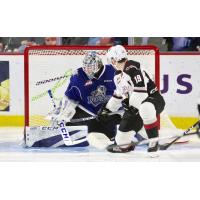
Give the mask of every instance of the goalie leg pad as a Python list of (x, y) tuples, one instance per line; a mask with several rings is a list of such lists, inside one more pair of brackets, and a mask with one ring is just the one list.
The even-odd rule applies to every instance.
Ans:
[(89, 132), (88, 139), (89, 145), (90, 145), (98, 149), (102, 150), (106, 149), (108, 145), (112, 144), (113, 142), (110, 141), (110, 140), (105, 134), (96, 132), (91, 132), (90, 134)]
[(83, 146), (88, 146), (87, 137), (86, 139), (87, 133), (87, 127), (85, 126), (71, 126), (65, 127), (68, 131), (70, 139), (70, 142), (64, 141), (63, 135), (60, 132), (59, 128), (57, 127), (47, 127), (42, 126), (38, 127), (26, 127), (25, 130), (25, 135), (26, 135), (25, 139), (25, 143), (26, 147), (60, 147), (75, 146), (79, 145), (82, 146), (83, 142), (85, 145)]

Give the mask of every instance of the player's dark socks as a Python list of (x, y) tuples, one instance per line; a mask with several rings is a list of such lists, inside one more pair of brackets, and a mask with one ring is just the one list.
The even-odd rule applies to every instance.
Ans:
[(149, 129), (146, 129), (146, 132), (149, 139), (158, 137), (158, 127), (157, 126)]
[(133, 142), (132, 142), (128, 145), (120, 145), (114, 144), (110, 145), (107, 147), (107, 151), (111, 152), (112, 153), (126, 153), (134, 150), (135, 148), (135, 146)]

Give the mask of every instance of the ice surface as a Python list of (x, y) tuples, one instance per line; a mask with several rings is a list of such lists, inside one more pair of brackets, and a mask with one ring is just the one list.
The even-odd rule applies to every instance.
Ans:
[[(56, 161), (61, 162), (65, 161), (78, 162), (76, 161), (96, 162), (100, 161), (101, 162), (147, 162), (149, 161), (153, 162), (174, 161), (178, 161), (191, 162), (200, 161), (200, 139), (196, 136), (192, 136), (188, 137), (190, 142), (184, 144), (180, 144), (172, 145), (168, 150), (164, 151), (158, 151), (159, 157), (154, 158), (150, 158), (146, 150), (146, 146), (140, 146), (136, 147), (135, 151), (129, 153), (123, 154), (114, 154), (104, 151), (100, 151), (90, 147), (56, 148), (46, 149), (48, 148), (23, 148), (23, 128), (0, 128), (0, 161)], [(171, 134), (169, 130), (167, 132), (166, 129), (164, 134), (170, 133)]]

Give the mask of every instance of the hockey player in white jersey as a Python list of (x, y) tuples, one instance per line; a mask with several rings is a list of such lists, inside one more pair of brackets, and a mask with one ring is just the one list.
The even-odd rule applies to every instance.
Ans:
[(116, 90), (104, 109), (101, 114), (104, 115), (109, 111), (113, 112), (119, 109), (122, 103), (125, 110), (125, 112), (120, 123), (118, 132), (117, 133), (115, 139), (116, 144), (110, 145), (107, 149), (108, 151), (120, 153), (127, 152), (134, 150), (134, 144), (131, 142), (133, 137), (133, 133), (138, 132), (144, 125), (148, 138), (156, 138), (149, 143), (148, 152), (154, 152), (158, 150), (158, 144), (157, 140), (158, 136), (158, 124), (157, 117), (163, 110), (165, 105), (165, 101), (159, 92), (155, 84), (147, 73), (148, 72), (144, 71), (140, 65), (140, 63), (132, 60), (128, 60), (126, 49), (122, 45), (118, 45), (110, 48), (107, 54), (108, 58), (117, 71), (114, 80), (116, 86)]

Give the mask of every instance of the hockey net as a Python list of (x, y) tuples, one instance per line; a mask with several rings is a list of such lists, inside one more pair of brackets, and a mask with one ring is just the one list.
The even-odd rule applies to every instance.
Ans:
[[(25, 76), (24, 74), (25, 82), (25, 126), (49, 126), (49, 121), (45, 120), (45, 116), (53, 109), (52, 101), (49, 96), (47, 91), (51, 90), (54, 97), (55, 102), (58, 102), (62, 98), (65, 91), (69, 82), (70, 77), (75, 69), (82, 66), (82, 61), (84, 56), (88, 51), (95, 50), (102, 59), (104, 64), (107, 64), (106, 52), (109, 47), (80, 46), (37, 46), (33, 47), (26, 48), (25, 53)], [(152, 77), (155, 81), (158, 87), (160, 87), (160, 78), (159, 71), (160, 73), (159, 58), (159, 51), (156, 47), (152, 46), (127, 46), (128, 55), (129, 59), (132, 59), (140, 62), (143, 69), (153, 76)], [(173, 124), (170, 125), (171, 121), (166, 114), (163, 120), (161, 116), (161, 125), (168, 126), (173, 126)]]

